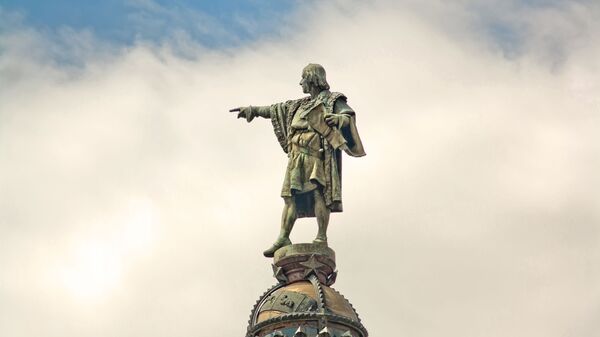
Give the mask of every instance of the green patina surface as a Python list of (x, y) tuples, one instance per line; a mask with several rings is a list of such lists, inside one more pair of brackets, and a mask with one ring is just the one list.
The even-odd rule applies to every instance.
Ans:
[(237, 112), (237, 117), (250, 122), (259, 117), (271, 120), (275, 135), (282, 149), (288, 155), (288, 162), (281, 191), (281, 195), (284, 200), (284, 208), (282, 213), (280, 233), (273, 245), (263, 253), (268, 257), (273, 257), (277, 249), (292, 244), (289, 237), (297, 217), (316, 217), (318, 230), (314, 243), (327, 245), (327, 229), (331, 212), (339, 212), (343, 211), (342, 200), (342, 151), (353, 157), (365, 156), (365, 152), (356, 125), (356, 113), (347, 103), (347, 98), (343, 94), (330, 91), (324, 68), (317, 64), (310, 64), (303, 69), (300, 84), (307, 97), (274, 104), (267, 106), (250, 106), (231, 109), (230, 112)]

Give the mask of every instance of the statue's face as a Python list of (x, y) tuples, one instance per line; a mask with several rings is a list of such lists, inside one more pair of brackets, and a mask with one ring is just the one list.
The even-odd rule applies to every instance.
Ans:
[(301, 88), (302, 86), (303, 93), (310, 93), (310, 84), (307, 80), (305, 73), (303, 73), (302, 76), (302, 78), (299, 84), (300, 84)]

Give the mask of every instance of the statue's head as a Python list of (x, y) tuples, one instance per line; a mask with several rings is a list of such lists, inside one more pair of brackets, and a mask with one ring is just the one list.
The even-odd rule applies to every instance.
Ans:
[(302, 79), (300, 83), (303, 89), (303, 93), (310, 93), (310, 88), (317, 88), (320, 90), (328, 90), (330, 87), (326, 80), (326, 73), (324, 68), (320, 65), (311, 63), (304, 68), (302, 72)]

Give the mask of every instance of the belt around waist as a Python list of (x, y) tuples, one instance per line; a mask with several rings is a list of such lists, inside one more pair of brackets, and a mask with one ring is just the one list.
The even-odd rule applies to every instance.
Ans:
[(321, 149), (316, 150), (314, 149), (299, 146), (298, 144), (292, 143), (291, 146), (291, 152), (294, 152), (301, 153), (321, 159), (323, 150)]

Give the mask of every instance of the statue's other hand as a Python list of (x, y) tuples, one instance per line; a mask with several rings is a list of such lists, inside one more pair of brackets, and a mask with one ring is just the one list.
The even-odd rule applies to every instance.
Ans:
[(327, 114), (323, 117), (325, 118), (325, 122), (331, 127), (334, 127), (339, 125), (339, 116), (334, 114)]

